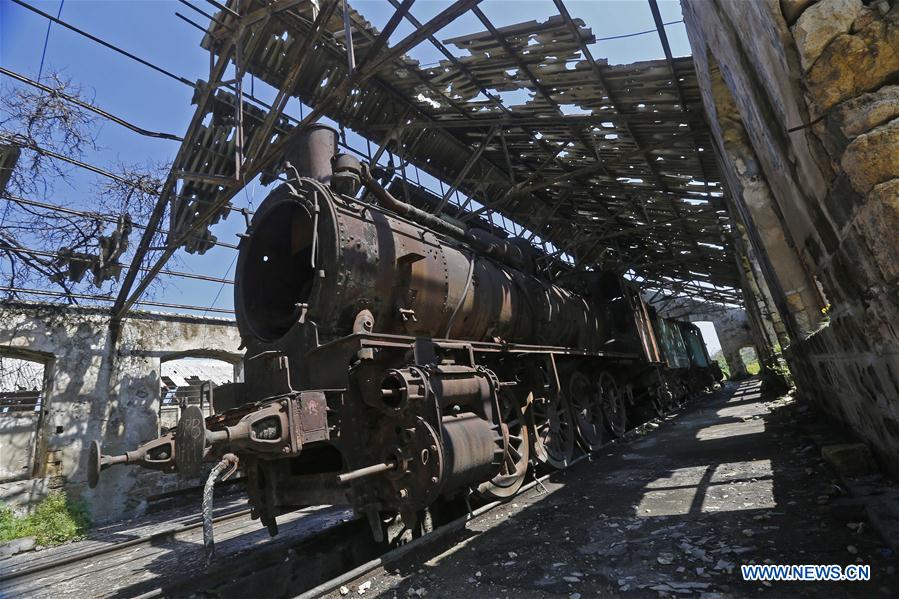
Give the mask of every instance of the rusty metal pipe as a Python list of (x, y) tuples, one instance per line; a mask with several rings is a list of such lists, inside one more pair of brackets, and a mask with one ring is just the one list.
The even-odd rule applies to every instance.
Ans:
[(515, 267), (521, 267), (523, 255), (521, 249), (505, 240), (494, 237), (484, 232), (473, 233), (450, 223), (435, 215), (397, 199), (372, 178), (367, 165), (363, 163), (361, 179), (367, 190), (375, 196), (381, 206), (416, 223), (455, 238), (467, 244), (479, 252)]
[(337, 480), (338, 484), (345, 484), (354, 480), (394, 470), (397, 465), (395, 461), (390, 461), (379, 464), (375, 464), (370, 466), (351, 471), (338, 475)]
[(361, 179), (366, 188), (378, 201), (379, 205), (419, 224), (430, 228), (450, 236), (464, 240), (466, 239), (466, 231), (460, 227), (454, 225), (436, 216), (397, 199), (379, 184), (370, 174), (367, 164), (363, 164)]

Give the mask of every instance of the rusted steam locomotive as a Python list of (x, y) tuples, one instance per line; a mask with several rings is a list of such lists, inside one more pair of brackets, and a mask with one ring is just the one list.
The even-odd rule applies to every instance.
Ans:
[[(89, 483), (96, 485), (101, 470), (120, 462), (195, 477), (207, 461), (242, 468), (253, 513), (275, 534), (276, 516), (312, 504), (348, 504), (369, 517), (375, 536), (381, 535), (384, 513), (400, 514), (410, 524), (433, 503), (474, 490), (489, 498), (507, 498), (519, 491), (532, 459), (561, 468), (580, 450), (592, 450), (636, 421), (720, 380), (693, 325), (660, 320), (633, 289), (614, 273), (573, 272), (552, 282), (536, 274), (537, 251), (522, 239), (502, 240), (483, 230), (463, 228), (391, 196), (352, 155), (336, 155), (336, 133), (325, 126), (308, 129), (286, 170), (290, 178), (263, 201), (240, 245), (235, 288), (235, 311), (246, 354), (244, 383), (235, 383), (226, 406), (217, 392), (213, 415), (206, 417), (195, 407), (186, 408), (176, 430), (121, 456), (102, 456), (96, 443), (92, 449)], [(356, 199), (361, 185), (368, 193)]]

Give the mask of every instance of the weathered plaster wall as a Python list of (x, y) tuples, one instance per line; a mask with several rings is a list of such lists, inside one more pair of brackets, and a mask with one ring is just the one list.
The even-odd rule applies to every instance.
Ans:
[(240, 339), (235, 325), (228, 320), (147, 313), (137, 313), (124, 321), (118, 342), (112, 346), (108, 325), (108, 314), (102, 311), (35, 304), (0, 304), (0, 351), (28, 350), (32, 356), (41, 356), (47, 365), (44, 411), (40, 427), (34, 479), (47, 481), (41, 484), (32, 481), (0, 485), (0, 500), (27, 502), (39, 497), (47, 488), (63, 486), (71, 493), (87, 500), (95, 519), (102, 520), (142, 510), (146, 497), (186, 484), (173, 476), (157, 476), (152, 472), (130, 468), (114, 468), (105, 472), (98, 487), (92, 490), (86, 486), (85, 464), (89, 442), (95, 438), (101, 442), (104, 453), (121, 453), (157, 436), (160, 393), (160, 364), (162, 360), (185, 355), (200, 355), (232, 361), (237, 368), (242, 356), (238, 350)]
[[(899, 470), (899, 296), (899, 20), (899, 2), (848, 0), (761, 0), (753, 3), (733, 0), (681, 0), (707, 112), (737, 215), (746, 229), (767, 286), (791, 340), (787, 356), (801, 392), (868, 440), (890, 468)], [(820, 307), (829, 304), (829, 320), (821, 316)]]
[(662, 307), (658, 312), (665, 317), (690, 322), (710, 321), (714, 327), (732, 378), (740, 378), (748, 375), (740, 355), (740, 349), (747, 346), (756, 348), (760, 345), (755, 338), (746, 311), (740, 308), (727, 308), (720, 305), (679, 298), (671, 300), (664, 299), (655, 301), (654, 307)]
[(714, 326), (722, 348), (722, 352), (730, 370), (731, 378), (741, 378), (748, 375), (745, 365), (740, 355), (740, 349), (747, 347), (756, 348), (757, 345), (751, 331), (746, 311), (741, 309), (730, 309), (724, 312), (708, 315), (714, 318), (709, 318), (701, 313), (691, 313), (688, 318), (691, 322), (711, 320)]

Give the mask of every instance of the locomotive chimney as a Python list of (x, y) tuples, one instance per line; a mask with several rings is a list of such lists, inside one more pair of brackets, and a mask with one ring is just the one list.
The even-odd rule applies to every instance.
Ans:
[(286, 158), (296, 169), (299, 176), (315, 179), (329, 185), (333, 172), (332, 159), (336, 153), (338, 134), (334, 128), (320, 123), (316, 123), (307, 126), (287, 151)]

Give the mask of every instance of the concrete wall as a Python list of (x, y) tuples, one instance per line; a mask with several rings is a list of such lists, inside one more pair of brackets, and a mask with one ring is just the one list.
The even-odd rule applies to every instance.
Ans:
[(36, 412), (11, 412), (0, 416), (0, 482), (30, 478), (35, 460), (35, 450), (37, 442), (37, 431), (40, 420), (40, 414)]
[(746, 230), (772, 299), (789, 335), (788, 360), (801, 392), (868, 440), (888, 467), (899, 470), (899, 292), (899, 84), (899, 4), (894, 0), (864, 4), (859, 0), (758, 0), (681, 0), (709, 121), (737, 217)]
[(113, 346), (110, 339), (107, 312), (39, 304), (1, 304), (0, 309), (0, 351), (11, 352), (26, 350), (33, 356), (41, 357), (47, 364), (44, 407), (39, 430), (35, 463), (31, 481), (0, 485), (0, 500), (16, 503), (32, 501), (52, 487), (65, 487), (72, 494), (86, 499), (96, 520), (101, 521), (141, 511), (148, 496), (175, 489), (186, 484), (176, 477), (130, 468), (116, 468), (106, 471), (97, 489), (87, 489), (85, 471), (88, 443), (95, 438), (101, 442), (104, 453), (120, 453), (157, 436), (160, 392), (160, 364), (163, 360), (188, 355), (199, 355), (227, 360), (238, 365), (243, 355), (238, 350), (240, 340), (235, 324), (228, 320), (138, 312), (123, 322), (118, 342)]

